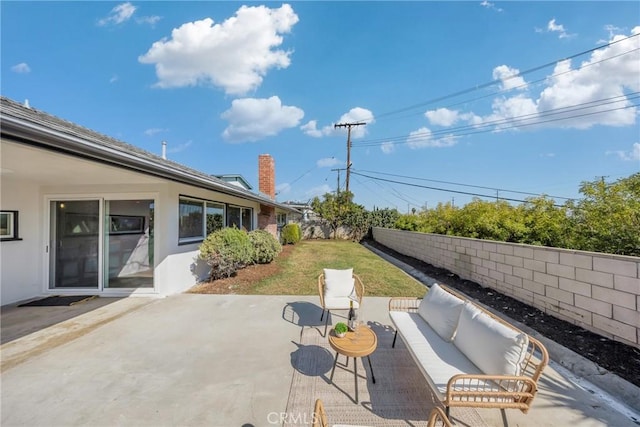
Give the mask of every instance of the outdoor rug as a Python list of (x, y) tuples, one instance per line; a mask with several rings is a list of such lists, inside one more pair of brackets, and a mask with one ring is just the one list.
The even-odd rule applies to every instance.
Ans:
[(47, 297), (18, 305), (18, 307), (48, 306), (70, 306), (91, 300), (97, 297), (94, 295), (92, 296), (82, 295), (79, 296), (53, 296)]
[[(375, 385), (371, 380), (371, 373), (366, 358), (358, 358), (358, 375), (359, 403), (355, 404), (355, 389), (352, 357), (346, 367), (346, 356), (339, 357), (332, 384), (329, 380), (335, 357), (335, 353), (324, 336), (324, 327), (303, 327), (297, 350), (291, 354), (291, 361), (294, 371), (286, 411), (285, 426), (310, 424), (315, 400), (319, 398), (323, 401), (330, 424), (348, 424), (362, 426), (426, 426), (431, 409), (439, 404), (433, 395), (425, 379), (401, 339), (397, 340), (395, 349), (391, 347), (394, 332), (392, 328), (370, 321), (369, 326), (376, 332), (378, 339), (377, 350), (370, 356), (376, 381)], [(487, 425), (474, 408), (451, 408), (451, 418), (458, 426), (479, 427)]]

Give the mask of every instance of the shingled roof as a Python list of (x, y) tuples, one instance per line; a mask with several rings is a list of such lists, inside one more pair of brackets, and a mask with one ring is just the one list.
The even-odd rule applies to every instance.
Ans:
[(0, 97), (0, 129), (3, 138), (11, 139), (21, 143), (37, 146), (159, 177), (182, 183), (255, 201), (265, 205), (277, 207), (287, 211), (298, 212), (289, 206), (279, 203), (260, 193), (251, 192), (216, 177), (185, 166), (111, 137), (86, 128), (36, 109), (24, 105), (5, 97)]

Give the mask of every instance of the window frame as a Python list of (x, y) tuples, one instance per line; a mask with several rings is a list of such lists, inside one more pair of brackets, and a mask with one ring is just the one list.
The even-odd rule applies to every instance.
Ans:
[[(250, 227), (245, 231), (253, 231), (255, 221), (253, 217), (254, 208), (243, 206), (225, 203), (217, 201), (184, 195), (179, 195), (178, 210), (178, 246), (203, 242), (207, 235), (207, 214), (208, 207), (213, 207), (222, 208), (223, 214), (223, 228), (229, 227), (229, 220), (228, 215), (231, 209), (239, 209), (239, 229), (244, 229), (243, 219), (246, 214), (250, 220)], [(201, 217), (201, 234), (197, 236), (184, 237), (180, 237), (180, 217), (181, 219), (180, 208), (184, 200), (193, 206), (197, 203), (200, 207)]]
[(18, 219), (19, 211), (15, 210), (0, 210), (0, 215), (6, 216), (7, 224), (7, 233), (0, 235), (0, 241), (17, 241), (22, 240), (19, 236), (19, 224)]

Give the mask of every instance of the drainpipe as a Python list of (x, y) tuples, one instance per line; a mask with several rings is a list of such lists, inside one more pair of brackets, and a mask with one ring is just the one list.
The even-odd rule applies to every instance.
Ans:
[(166, 141), (162, 141), (162, 158), (166, 160), (167, 158), (166, 153), (166, 149), (167, 145)]

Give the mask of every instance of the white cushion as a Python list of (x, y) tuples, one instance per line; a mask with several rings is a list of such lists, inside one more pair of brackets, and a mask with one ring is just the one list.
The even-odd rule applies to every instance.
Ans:
[(456, 330), (460, 313), (464, 304), (463, 300), (458, 298), (446, 291), (436, 284), (433, 284), (421, 302), (418, 308), (418, 312), (437, 333), (442, 338), (447, 341), (452, 341)]
[(324, 269), (324, 280), (325, 284), (324, 289), (324, 295), (325, 299), (337, 297), (343, 297), (348, 298), (351, 294), (355, 295), (355, 280), (353, 277), (353, 269), (338, 270), (332, 269)]
[[(324, 301), (325, 309), (330, 310), (335, 310), (350, 309), (350, 299), (346, 297), (325, 297)], [(357, 301), (353, 301), (353, 305), (354, 309), (360, 308)]]
[(444, 401), (446, 397), (446, 390), (447, 384), (451, 377), (458, 374), (481, 374), (482, 372), (450, 342), (443, 340), (424, 320), (419, 314), (399, 311), (390, 311), (389, 315), (398, 333), (406, 344), (418, 366), (430, 384), (440, 401)]
[(521, 364), (525, 358), (528, 345), (528, 339), (527, 335), (512, 329), (492, 318), (488, 314), (484, 313), (470, 303), (466, 303), (460, 315), (460, 319), (454, 340), (454, 345), (487, 375), (521, 375)]

